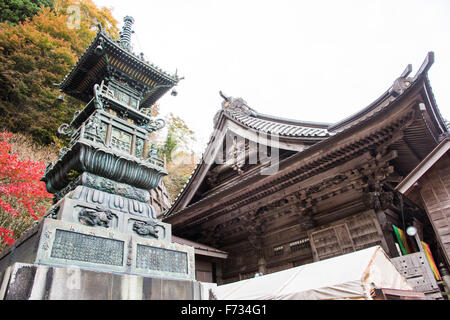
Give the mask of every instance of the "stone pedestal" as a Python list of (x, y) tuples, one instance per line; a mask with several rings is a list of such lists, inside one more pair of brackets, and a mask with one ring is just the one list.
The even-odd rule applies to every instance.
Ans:
[(200, 284), (195, 281), (194, 248), (166, 241), (142, 237), (137, 234), (120, 232), (116, 229), (90, 227), (77, 223), (51, 219), (47, 218), (31, 230), (0, 256), (0, 276), (2, 280), (0, 298), (9, 299), (48, 299), (52, 300), (79, 299), (83, 300), (100, 299), (163, 299), (186, 300), (200, 299)]
[(200, 282), (147, 277), (90, 271), (71, 267), (59, 268), (17, 263), (6, 269), (0, 281), (0, 299), (7, 300), (193, 300), (208, 299), (208, 297), (203, 297)]

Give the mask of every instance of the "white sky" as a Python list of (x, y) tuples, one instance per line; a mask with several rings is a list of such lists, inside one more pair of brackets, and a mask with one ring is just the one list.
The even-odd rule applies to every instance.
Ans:
[(146, 59), (172, 74), (178, 69), (178, 74), (185, 77), (179, 84), (177, 98), (168, 94), (159, 100), (163, 116), (171, 112), (181, 117), (196, 134), (197, 142), (192, 148), (201, 154), (212, 132), (213, 118), (222, 105), (219, 90), (232, 97), (242, 97), (252, 108), (262, 113), (300, 120), (335, 123), (363, 109), (385, 92), (411, 62), (414, 75), (430, 50), (435, 52), (436, 61), (429, 73), (432, 88), (443, 117), (450, 120), (450, 6), (450, 0), (359, 0), (355, 1), (243, 0), (93, 0), (97, 5), (110, 7), (121, 28), (124, 16), (130, 15), (135, 18), (134, 52), (144, 52)]

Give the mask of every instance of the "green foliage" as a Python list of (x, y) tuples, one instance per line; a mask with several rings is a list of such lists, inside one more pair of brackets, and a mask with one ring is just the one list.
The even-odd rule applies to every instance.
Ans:
[(168, 128), (167, 136), (164, 143), (160, 149), (160, 153), (165, 156), (168, 163), (172, 162), (174, 152), (178, 150), (185, 151), (189, 151), (189, 143), (195, 141), (194, 133), (181, 118), (170, 113), (167, 122), (167, 130)]
[(172, 155), (178, 146), (178, 142), (174, 136), (174, 133), (171, 131), (169, 131), (163, 146), (162, 145), (161, 154), (166, 157), (167, 162), (172, 162)]
[[(113, 35), (117, 34), (116, 22), (107, 9), (98, 9), (91, 0), (54, 0), (54, 9), (44, 8), (34, 17), (16, 25), (0, 23), (0, 127), (9, 129), (10, 131), (31, 134), (36, 141), (45, 144), (54, 143), (57, 129), (62, 123), (70, 122), (75, 111), (83, 107), (80, 102), (70, 97), (65, 97), (64, 102), (58, 99), (60, 92), (53, 84), (61, 82), (93, 39), (97, 31), (96, 24), (100, 21)], [(70, 28), (67, 22), (69, 18), (67, 7), (75, 4), (81, 7), (82, 16), (79, 29)]]
[(170, 113), (166, 120), (167, 124), (167, 135), (164, 140), (163, 144), (159, 148), (159, 152), (161, 156), (166, 158), (167, 166), (168, 176), (164, 178), (164, 183), (173, 201), (175, 199), (185, 184), (196, 165), (198, 160), (195, 154), (191, 149), (191, 143), (195, 141), (195, 134), (181, 118)]
[(53, 0), (0, 0), (0, 22), (7, 22), (14, 25), (20, 22), (24, 22), (27, 18), (31, 18), (37, 13), (41, 10), (41, 7), (52, 7), (53, 3)]
[(175, 200), (181, 190), (185, 185), (190, 176), (195, 168), (199, 160), (197, 156), (193, 153), (183, 152), (185, 151), (179, 151), (172, 154), (172, 161), (167, 164), (167, 170), (169, 175), (165, 177), (163, 181), (171, 199)]

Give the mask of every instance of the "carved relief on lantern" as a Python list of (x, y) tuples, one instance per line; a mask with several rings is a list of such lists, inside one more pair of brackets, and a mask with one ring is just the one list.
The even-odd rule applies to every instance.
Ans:
[(132, 136), (132, 135), (127, 133), (122, 130), (117, 129), (113, 128), (112, 132), (111, 145), (112, 148), (129, 154), (131, 152)]
[(144, 150), (145, 140), (137, 137), (136, 140), (136, 147), (135, 156), (138, 158), (143, 158), (144, 156)]
[(88, 120), (85, 126), (85, 133), (84, 138), (91, 141), (98, 143), (100, 143), (104, 146), (106, 146), (106, 138), (107, 124), (101, 121), (99, 116), (98, 115), (94, 115)]

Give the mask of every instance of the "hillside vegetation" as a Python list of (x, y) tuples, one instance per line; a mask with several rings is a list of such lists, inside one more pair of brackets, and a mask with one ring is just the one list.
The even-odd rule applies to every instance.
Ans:
[[(91, 0), (56, 0), (51, 3), (52, 7), (43, 7), (37, 11), (37, 14), (16, 24), (9, 23), (8, 17), (2, 16), (6, 20), (0, 23), (0, 127), (6, 128), (13, 132), (31, 134), (36, 141), (46, 145), (55, 142), (57, 129), (59, 125), (72, 119), (74, 112), (83, 106), (74, 99), (66, 96), (63, 102), (58, 98), (61, 94), (55, 84), (60, 83), (95, 36), (98, 22), (102, 23), (106, 30), (113, 35), (118, 35), (117, 22), (112, 16), (110, 10), (103, 8), (99, 10)], [(81, 16), (76, 28), (72, 22), (73, 17), (68, 14), (68, 7), (77, 4), (80, 8)]]

